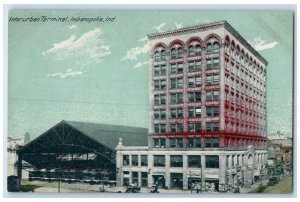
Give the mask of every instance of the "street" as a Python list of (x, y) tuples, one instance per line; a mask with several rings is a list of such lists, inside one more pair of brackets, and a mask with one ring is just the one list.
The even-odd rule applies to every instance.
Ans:
[(248, 193), (257, 193), (274, 194), (287, 194), (292, 193), (292, 176), (284, 176), (278, 183), (273, 186), (263, 185), (261, 188), (259, 187), (254, 190)]

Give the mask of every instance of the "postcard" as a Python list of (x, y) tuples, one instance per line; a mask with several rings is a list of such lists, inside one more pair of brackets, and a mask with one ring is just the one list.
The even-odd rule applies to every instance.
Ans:
[(7, 191), (12, 192), (74, 193), (102, 193), (141, 194), (193, 194), (199, 197), (211, 194), (291, 194), (293, 190), (293, 80), (294, 58), (294, 10), (223, 10), (76, 10), (10, 9), (8, 15), (8, 78)]

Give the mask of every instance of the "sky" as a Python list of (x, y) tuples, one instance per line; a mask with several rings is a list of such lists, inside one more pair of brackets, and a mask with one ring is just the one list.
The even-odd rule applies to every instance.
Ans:
[[(149, 44), (146, 38), (147, 34), (177, 29), (184, 27), (225, 20), (230, 24), (268, 61), (267, 74), (267, 134), (279, 131), (292, 136), (293, 68), (293, 12), (279, 11), (229, 11), (225, 12), (217, 11), (109, 11), (100, 10), (62, 11), (38, 10), (11, 10), (8, 18), (40, 18), (44, 15), (48, 18), (68, 17), (67, 21), (63, 22), (59, 21), (32, 22), (8, 21), (8, 136), (16, 138), (22, 137), (28, 131), (33, 139), (62, 120), (81, 121), (143, 127), (148, 127), (149, 104), (148, 77), (148, 68)], [(94, 18), (98, 16), (104, 20), (100, 22), (80, 22), (70, 20), (74, 18)], [(108, 16), (111, 21), (105, 21)]]

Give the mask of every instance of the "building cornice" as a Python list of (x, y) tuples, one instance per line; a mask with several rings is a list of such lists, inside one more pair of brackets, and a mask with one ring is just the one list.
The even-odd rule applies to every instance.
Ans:
[(150, 34), (147, 35), (149, 40), (159, 39), (167, 37), (176, 36), (184, 34), (193, 33), (221, 27), (223, 27), (229, 32), (243, 45), (254, 55), (267, 67), (268, 63), (250, 44), (226, 21), (219, 21), (221, 22), (216, 22), (200, 25), (189, 27), (182, 28), (180, 29), (163, 32)]

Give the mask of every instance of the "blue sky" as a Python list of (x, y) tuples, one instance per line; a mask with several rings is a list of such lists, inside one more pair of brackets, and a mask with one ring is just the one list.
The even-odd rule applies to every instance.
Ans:
[(293, 13), (289, 12), (271, 11), (248, 12), (192, 11), (83, 11), (14, 11), (10, 12), (9, 17), (39, 17), (43, 15), (51, 17), (108, 17), (116, 17), (114, 22), (91, 23), (83, 22), (52, 22), (44, 23), (38, 22), (32, 23), (9, 22), (8, 58), (8, 135), (14, 137), (22, 137), (28, 131), (34, 138), (63, 119), (67, 120), (105, 123), (143, 127), (148, 127), (148, 117), (149, 109), (148, 96), (148, 68), (147, 64), (149, 45), (146, 38), (147, 34), (218, 21), (227, 20), (269, 63), (267, 70), (267, 84), (268, 134), (279, 130), (291, 135), (292, 131), (292, 116), (293, 24)]

